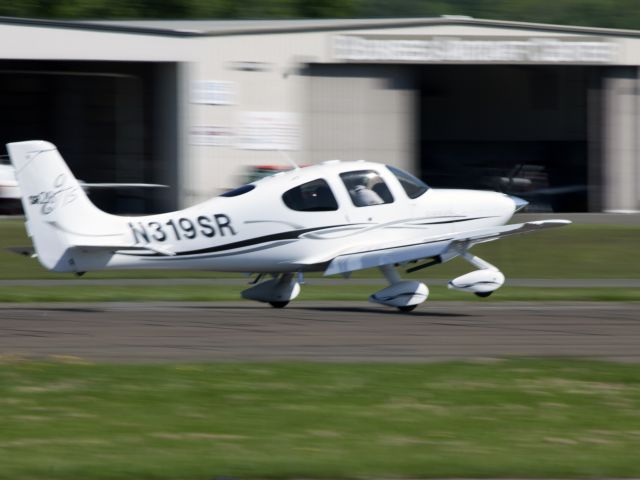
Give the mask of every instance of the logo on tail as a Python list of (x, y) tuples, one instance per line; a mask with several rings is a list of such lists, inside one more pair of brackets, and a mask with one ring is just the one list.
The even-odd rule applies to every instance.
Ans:
[(77, 191), (77, 186), (65, 186), (67, 178), (64, 173), (57, 176), (54, 180), (52, 190), (40, 192), (38, 195), (29, 195), (29, 203), (32, 205), (41, 205), (41, 212), (43, 215), (47, 215), (53, 212), (58, 206), (62, 206), (70, 204), (78, 198)]

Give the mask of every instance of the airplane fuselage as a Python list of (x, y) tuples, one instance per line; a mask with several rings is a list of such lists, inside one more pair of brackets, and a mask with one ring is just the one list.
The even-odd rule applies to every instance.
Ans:
[(432, 189), (419, 179), (395, 167), (362, 161), (352, 162), (333, 161), (277, 174), (246, 185), (184, 210), (149, 216), (125, 217), (108, 214), (93, 205), (53, 144), (40, 140), (9, 143), (7, 147), (20, 186), (27, 230), (40, 263), (50, 271), (82, 273), (104, 269), (151, 268), (170, 268), (259, 273), (251, 286), (241, 292), (243, 298), (267, 303), (278, 308), (284, 307), (301, 292), (296, 273), (311, 271), (347, 275), (354, 271), (378, 267), (390, 285), (369, 296), (370, 301), (410, 312), (429, 297), (428, 286), (416, 280), (403, 280), (395, 267), (414, 262), (408, 271), (418, 270), (459, 257), (477, 268), (448, 282), (449, 289), (473, 293), (480, 297), (489, 296), (504, 284), (505, 278), (496, 266), (468, 252), (474, 245), (507, 236), (567, 225), (567, 220), (547, 220), (505, 225), (515, 212), (526, 205), (526, 201), (499, 193), (482, 191)]
[[(172, 268), (246, 272), (250, 264), (252, 272), (281, 272), (323, 270), (326, 261), (356, 247), (366, 252), (367, 245), (413, 239), (418, 243), (430, 238), (446, 237), (457, 233), (506, 224), (517, 208), (511, 197), (496, 192), (463, 190), (429, 189), (412, 199), (393, 172), (381, 164), (358, 162), (329, 162), (283, 173), (259, 180), (234, 196), (220, 196), (181, 211), (141, 217), (111, 217), (99, 226), (101, 236), (107, 235), (121, 243), (138, 246), (153, 245), (154, 251), (130, 251), (106, 252), (98, 256), (93, 252), (74, 252), (73, 268), (82, 271), (110, 268)], [(388, 189), (381, 193), (385, 203), (355, 205), (357, 200), (349, 186), (353, 171), (361, 176), (365, 172)], [(313, 206), (306, 210), (296, 209), (304, 199), (292, 199), (298, 186), (315, 185), (320, 179), (323, 183), (318, 195), (327, 195), (327, 187), (336, 204)], [(78, 244), (83, 245), (87, 242), (78, 238)]]

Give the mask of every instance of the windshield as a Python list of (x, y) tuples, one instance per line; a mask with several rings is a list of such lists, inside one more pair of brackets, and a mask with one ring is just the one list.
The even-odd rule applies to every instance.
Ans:
[(425, 193), (429, 188), (429, 186), (421, 180), (405, 171), (393, 166), (387, 165), (387, 167), (392, 174), (397, 178), (409, 198), (414, 199)]

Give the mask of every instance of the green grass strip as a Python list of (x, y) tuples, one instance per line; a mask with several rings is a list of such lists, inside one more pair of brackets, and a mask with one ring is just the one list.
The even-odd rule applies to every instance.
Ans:
[[(112, 286), (90, 285), (88, 286), (10, 286), (0, 288), (0, 302), (93, 302), (116, 301), (232, 301), (241, 300), (240, 292), (247, 286), (237, 285), (226, 286), (222, 285), (134, 286)], [(640, 301), (640, 289), (634, 288), (556, 288), (504, 287), (488, 298), (482, 300), (470, 293), (452, 291), (442, 286), (430, 287), (429, 301), (472, 301), (486, 303), (506, 301), (609, 301), (631, 302)], [(307, 300), (350, 301), (367, 301), (368, 296), (384, 286), (354, 284), (347, 286), (323, 286), (313, 285), (303, 286), (302, 293), (294, 302)]]
[(454, 363), (402, 365), (264, 363), (260, 364), (163, 365), (157, 366), (14, 362), (0, 363), (0, 478), (15, 480), (111, 480), (128, 479), (205, 480), (223, 476), (266, 479), (441, 478), (601, 478), (640, 477), (640, 370), (638, 366), (585, 361), (506, 360), (489, 363)]

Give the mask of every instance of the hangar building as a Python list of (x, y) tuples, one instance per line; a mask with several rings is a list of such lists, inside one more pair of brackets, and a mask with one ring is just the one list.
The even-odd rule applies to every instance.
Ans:
[(287, 156), (304, 165), (330, 159), (364, 159), (392, 164), (410, 170), (434, 187), (465, 187), (498, 189), (530, 199), (532, 210), (565, 212), (640, 211), (640, 103), (639, 99), (640, 32), (482, 20), (462, 16), (425, 19), (241, 21), (54, 21), (0, 18), (0, 142), (40, 138), (55, 142), (79, 178), (89, 182), (157, 182), (173, 186), (169, 191), (119, 191), (94, 197), (98, 205), (114, 212), (153, 212), (194, 204), (244, 181), (250, 165), (287, 165)]

